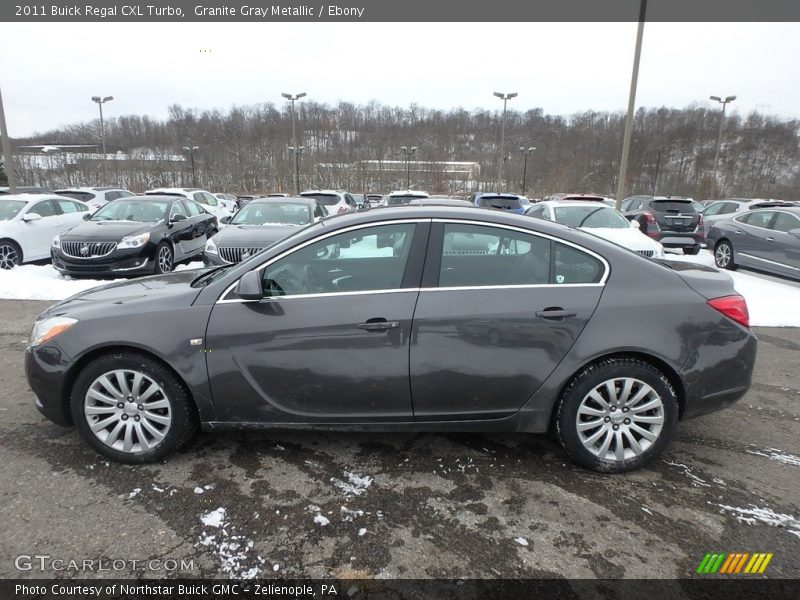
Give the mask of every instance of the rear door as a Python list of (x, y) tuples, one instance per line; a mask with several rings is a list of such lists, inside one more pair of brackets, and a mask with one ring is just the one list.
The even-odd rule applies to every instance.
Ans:
[(776, 211), (776, 217), (772, 224), (772, 228), (774, 232), (775, 260), (782, 263), (782, 268), (785, 274), (794, 277), (800, 276), (800, 238), (788, 232), (800, 230), (800, 218), (797, 216), (788, 212), (780, 211)]
[(775, 211), (763, 210), (755, 210), (737, 220), (739, 225), (735, 230), (734, 250), (737, 256), (737, 262), (759, 268), (765, 268), (769, 265), (764, 261), (773, 261), (774, 234), (770, 227), (775, 215)]
[(542, 384), (570, 349), (595, 309), (601, 295), (607, 273), (606, 261), (575, 246), (512, 227), (461, 222), (433, 222), (423, 281), (414, 317), (410, 351), (410, 376), (415, 421), (491, 419), (507, 416), (520, 409)]

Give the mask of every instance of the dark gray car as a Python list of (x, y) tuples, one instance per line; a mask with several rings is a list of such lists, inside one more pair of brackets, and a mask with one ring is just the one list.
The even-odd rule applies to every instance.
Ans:
[[(37, 318), (26, 354), (26, 372), (38, 409), (57, 424), (75, 425), (87, 442), (105, 456), (128, 463), (154, 462), (184, 444), (197, 428), (316, 428), (328, 430), (555, 432), (568, 453), (583, 466), (609, 473), (639, 468), (661, 453), (680, 421), (725, 408), (744, 396), (750, 384), (756, 350), (744, 299), (735, 293), (729, 276), (712, 268), (684, 263), (661, 263), (635, 254), (595, 236), (551, 222), (494, 211), (432, 206), (388, 208), (321, 220), (240, 264), (203, 271), (187, 271), (92, 289), (54, 305)], [(487, 320), (515, 335), (493, 339)]]
[(310, 224), (328, 215), (326, 208), (315, 198), (272, 197), (255, 199), (247, 203), (231, 218), (223, 218), (223, 223), (227, 223), (226, 227), (206, 243), (203, 258), (205, 266), (215, 266), (236, 263), (248, 258), (259, 251), (292, 234), (296, 228)]
[(740, 266), (768, 272), (779, 275), (800, 279), (800, 207), (792, 207), (786, 203), (782, 208), (760, 208), (746, 212), (729, 220), (717, 222), (709, 232), (707, 240), (708, 248), (713, 250), (715, 263), (719, 268), (734, 270)]

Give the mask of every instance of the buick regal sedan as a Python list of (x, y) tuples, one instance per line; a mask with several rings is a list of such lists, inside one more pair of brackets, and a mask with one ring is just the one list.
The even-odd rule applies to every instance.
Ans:
[[(154, 462), (180, 447), (199, 429), (306, 428), (332, 430), (544, 432), (552, 428), (570, 456), (586, 467), (605, 472), (624, 472), (651, 462), (671, 440), (679, 421), (725, 408), (744, 396), (750, 384), (757, 344), (749, 329), (746, 303), (734, 291), (729, 276), (709, 267), (684, 263), (668, 264), (637, 255), (595, 236), (551, 222), (492, 211), (450, 207), (398, 207), (322, 219), (237, 265), (151, 277), (91, 289), (52, 306), (35, 321), (25, 367), (37, 409), (57, 424), (76, 427), (85, 440), (104, 456), (126, 463)], [(514, 339), (499, 346), (463, 332), (490, 318), (515, 331)]]

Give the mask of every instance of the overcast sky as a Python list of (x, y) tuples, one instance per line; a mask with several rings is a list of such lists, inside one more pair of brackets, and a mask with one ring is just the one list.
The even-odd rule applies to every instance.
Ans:
[[(569, 114), (585, 110), (614, 111), (626, 109), (636, 30), (636, 23), (388, 24), (362, 23), (306, 23), (255, 24), (161, 23), (11, 24), (0, 24), (0, 78), (10, 136), (18, 137), (97, 117), (97, 106), (90, 101), (91, 95), (113, 95), (115, 100), (105, 106), (108, 117), (126, 114), (144, 114), (164, 118), (169, 105), (226, 110), (232, 106), (270, 101), (281, 105), (280, 92), (307, 92), (309, 99), (330, 103), (342, 100), (360, 104), (373, 100), (389, 105), (407, 106), (413, 102), (432, 108), (498, 109), (502, 103), (491, 95), (493, 91), (520, 93), (508, 106), (521, 111), (538, 107), (551, 114)], [(746, 23), (695, 24), (647, 23), (645, 29), (637, 106), (684, 107), (694, 102), (709, 104), (708, 95), (738, 95), (732, 109), (745, 113), (756, 109), (786, 118), (800, 117), (800, 80), (797, 76), (799, 23), (756, 24)]]

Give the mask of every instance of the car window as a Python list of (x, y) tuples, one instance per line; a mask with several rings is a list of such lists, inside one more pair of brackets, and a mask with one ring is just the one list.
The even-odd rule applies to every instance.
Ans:
[(105, 200), (107, 201), (111, 201), (121, 197), (121, 196), (120, 192), (114, 191), (110, 191), (105, 193)]
[(756, 227), (767, 228), (775, 212), (772, 211), (757, 210), (745, 215), (742, 219), (742, 221), (749, 225)]
[(181, 215), (187, 218), (189, 217), (186, 207), (184, 205), (183, 201), (178, 201), (173, 204), (170, 215), (170, 219), (173, 219), (176, 215)]
[(126, 190), (120, 190), (122, 191), (116, 192), (120, 195), (117, 197), (127, 197), (135, 195), (131, 192)]
[(522, 206), (519, 198), (498, 196), (482, 196), (478, 201), (478, 206), (486, 208), (492, 208), (504, 210), (512, 210), (520, 208)]
[(439, 287), (477, 287), (511, 285), (548, 284), (550, 276), (550, 240), (535, 235), (489, 226), (461, 224), (445, 224), (439, 279)]
[(714, 202), (703, 211), (703, 215), (709, 216), (719, 214), (723, 212), (728, 203), (718, 202)]
[(320, 217), (320, 218), (324, 217), (328, 215), (328, 212), (326, 208), (318, 202), (315, 203), (314, 216), (316, 217)]
[(217, 199), (212, 194), (208, 193), (202, 193), (202, 195), (205, 199), (205, 204), (215, 207), (220, 205)]
[(731, 214), (739, 211), (740, 207), (739, 203), (733, 202), (726, 202), (724, 207), (720, 214)]
[(545, 210), (543, 206), (536, 206), (527, 210), (526, 214), (532, 217), (539, 218), (545, 218), (544, 211)]
[(640, 199), (634, 199), (629, 202), (629, 203), (627, 208), (624, 208), (624, 210), (631, 210), (631, 211), (640, 209), (642, 206), (642, 202), (644, 202)]
[(596, 258), (571, 246), (557, 243), (555, 253), (555, 271), (553, 282), (557, 284), (577, 284), (598, 283), (602, 278), (604, 271), (603, 264)]
[(650, 204), (651, 209), (658, 212), (671, 213), (681, 213), (685, 214), (690, 213), (696, 213), (696, 209), (690, 200), (653, 200)]
[(206, 200), (203, 195), (202, 192), (196, 192), (192, 194), (193, 199), (197, 202), (203, 204), (207, 204)]
[(69, 213), (82, 212), (88, 209), (84, 206), (79, 204), (68, 200), (57, 200), (57, 201), (62, 213), (66, 214)]
[(322, 204), (326, 206), (334, 206), (340, 202), (340, 196), (333, 194), (309, 193), (302, 193), (301, 196), (304, 197), (314, 198)]
[(38, 214), (42, 217), (56, 216), (56, 212), (54, 207), (50, 200), (45, 200), (35, 204), (28, 210), (28, 214), (33, 213)]
[(785, 233), (791, 230), (800, 228), (800, 219), (794, 215), (783, 212), (778, 212), (774, 223), (772, 229)]
[(61, 196), (72, 198), (86, 202), (93, 200), (97, 196), (93, 193), (82, 191), (57, 191), (56, 193)]
[(397, 224), (370, 227), (343, 233), (321, 240), (292, 253), (265, 268), (262, 275), (262, 284), (265, 296), (285, 296), (326, 293), (371, 291), (400, 288), (415, 228), (415, 224)]
[(206, 213), (198, 204), (191, 200), (187, 199), (184, 203), (190, 216), (196, 216)]

